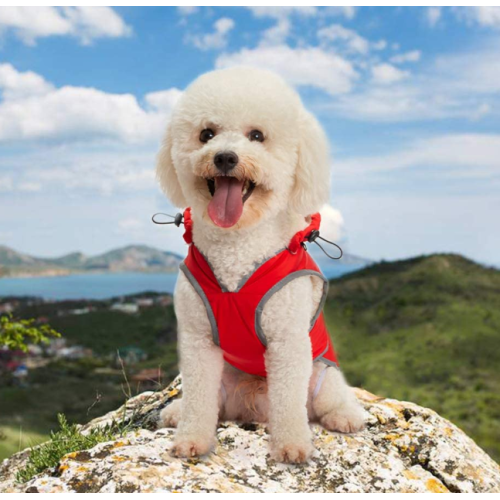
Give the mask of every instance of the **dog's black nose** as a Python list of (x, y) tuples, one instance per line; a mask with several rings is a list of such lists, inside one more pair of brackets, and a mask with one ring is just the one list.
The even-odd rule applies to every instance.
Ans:
[(231, 151), (223, 151), (225, 152), (220, 152), (216, 154), (213, 161), (218, 170), (225, 174), (229, 173), (237, 164), (239, 160), (237, 155)]

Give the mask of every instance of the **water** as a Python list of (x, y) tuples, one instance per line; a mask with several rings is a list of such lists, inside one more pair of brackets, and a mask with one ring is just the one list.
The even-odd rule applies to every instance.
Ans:
[(84, 299), (105, 299), (118, 296), (140, 293), (146, 291), (164, 292), (173, 293), (178, 273), (110, 273), (106, 274), (77, 274), (64, 276), (23, 278), (0, 278), (0, 296), (35, 296), (55, 300)]
[[(86, 299), (105, 299), (113, 297), (139, 293), (149, 291), (173, 293), (178, 273), (107, 273), (102, 274), (78, 274), (63, 276), (23, 278), (0, 278), (0, 296), (35, 296), (55, 300)], [(323, 267), (323, 272), (328, 279), (335, 278), (359, 268), (359, 266), (338, 265), (340, 266)]]

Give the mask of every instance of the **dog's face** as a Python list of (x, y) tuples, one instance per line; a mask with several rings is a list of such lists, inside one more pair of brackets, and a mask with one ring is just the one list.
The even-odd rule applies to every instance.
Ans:
[(234, 68), (209, 73), (200, 77), (188, 88), (174, 111), (158, 161), (158, 175), (163, 188), (174, 204), (181, 206), (190, 206), (207, 223), (227, 230), (249, 227), (284, 210), (290, 210), (308, 216), (328, 200), (328, 154), (326, 141), (320, 127), (311, 115), (305, 111), (297, 94), (275, 75), (266, 71), (247, 68)]

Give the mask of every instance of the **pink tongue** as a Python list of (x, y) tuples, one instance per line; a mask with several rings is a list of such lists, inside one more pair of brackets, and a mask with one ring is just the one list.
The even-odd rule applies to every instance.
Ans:
[(243, 210), (242, 194), (243, 182), (233, 177), (224, 176), (215, 178), (215, 192), (211, 201), (208, 207), (208, 214), (216, 226), (227, 228), (235, 225), (240, 218)]

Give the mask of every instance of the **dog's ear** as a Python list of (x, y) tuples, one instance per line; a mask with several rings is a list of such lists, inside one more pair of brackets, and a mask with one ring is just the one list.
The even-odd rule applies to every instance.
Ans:
[(316, 212), (328, 201), (330, 192), (330, 163), (328, 141), (318, 121), (306, 110), (302, 108), (299, 118), (299, 137), (298, 156), (294, 184), (291, 195), (290, 206), (293, 211), (302, 215), (306, 216)]
[(183, 208), (187, 206), (186, 200), (181, 188), (172, 158), (172, 138), (171, 125), (168, 125), (166, 133), (162, 145), (157, 157), (156, 174), (161, 187), (175, 207)]

